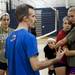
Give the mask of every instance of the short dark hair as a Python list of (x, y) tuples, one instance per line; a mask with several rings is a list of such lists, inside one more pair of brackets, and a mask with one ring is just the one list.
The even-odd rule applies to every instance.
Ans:
[(32, 6), (26, 4), (22, 4), (18, 6), (17, 5), (16, 12), (16, 16), (17, 20), (21, 22), (22, 21), (24, 16), (28, 16), (29, 14), (29, 8), (34, 9)]

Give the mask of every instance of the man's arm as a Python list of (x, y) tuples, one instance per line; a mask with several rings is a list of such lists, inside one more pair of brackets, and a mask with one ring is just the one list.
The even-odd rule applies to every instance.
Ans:
[(67, 43), (69, 44), (73, 44), (71, 43), (75, 41), (75, 26), (68, 34), (66, 37), (67, 37)]
[(64, 51), (62, 52), (58, 52), (56, 58), (48, 60), (40, 61), (39, 61), (37, 56), (34, 56), (30, 58), (30, 62), (32, 67), (34, 71), (43, 69), (48, 67), (55, 63), (56, 63), (63, 57), (64, 53)]
[(65, 37), (65, 38), (56, 43), (55, 47), (56, 49), (61, 46), (62, 46), (67, 43), (67, 37)]
[(63, 45), (67, 43), (69, 43), (73, 41), (74, 41), (75, 35), (75, 26), (68, 34), (65, 38), (56, 43), (55, 48), (59, 48), (58, 47)]
[(75, 50), (70, 50), (66, 47), (64, 48), (66, 56), (75, 56)]

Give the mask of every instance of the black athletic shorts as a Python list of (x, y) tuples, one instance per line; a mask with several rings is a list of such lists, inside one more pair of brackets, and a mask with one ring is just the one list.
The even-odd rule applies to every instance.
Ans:
[(7, 70), (7, 63), (4, 63), (0, 62), (0, 69), (3, 70)]

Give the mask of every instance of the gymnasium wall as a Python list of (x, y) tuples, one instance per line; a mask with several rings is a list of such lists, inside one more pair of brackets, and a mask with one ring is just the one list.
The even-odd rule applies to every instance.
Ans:
[[(42, 23), (38, 23), (42, 25), (40, 26), (41, 28), (40, 28), (41, 29), (41, 32), (40, 31), (41, 35), (43, 35), (52, 31), (55, 29), (55, 11), (52, 9), (51, 8), (40, 8), (40, 9), (35, 9), (39, 11), (41, 10), (41, 12), (39, 14), (41, 14), (41, 15), (38, 15), (38, 17), (41, 17), (41, 19), (40, 18), (37, 19), (41, 20), (40, 22)], [(64, 16), (66, 16), (67, 15), (67, 9), (65, 7), (58, 7), (56, 8), (58, 11), (60, 13), (58, 14), (57, 30), (59, 31), (62, 28), (62, 20)], [(10, 22), (10, 26), (11, 28), (16, 28), (17, 27), (18, 21), (16, 20), (16, 17), (15, 17), (15, 9), (12, 9), (11, 12), (9, 12), (10, 13), (10, 17), (11, 17), (11, 22)], [(37, 25), (36, 25), (37, 28)], [(38, 21), (39, 22), (39, 21)]]

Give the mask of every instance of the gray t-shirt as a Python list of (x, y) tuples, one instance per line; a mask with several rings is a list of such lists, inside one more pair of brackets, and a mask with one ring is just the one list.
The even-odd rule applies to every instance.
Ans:
[[(67, 38), (68, 42), (67, 42), (69, 46), (69, 50), (75, 50), (75, 26), (69, 33), (67, 36)], [(68, 64), (69, 66), (74, 67), (75, 67), (75, 56), (70, 56), (67, 58)]]

